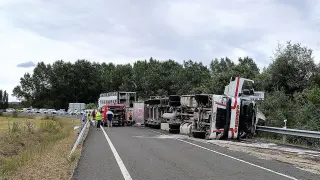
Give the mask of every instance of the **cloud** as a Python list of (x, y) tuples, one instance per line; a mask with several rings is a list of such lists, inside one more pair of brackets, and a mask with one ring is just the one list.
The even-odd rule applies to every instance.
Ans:
[(320, 34), (320, 2), (316, 0), (303, 1), (297, 0), (235, 0), (231, 2), (206, 0), (158, 0), (150, 1), (138, 0), (134, 1), (126, 0), (113, 1), (109, 0), (94, 0), (90, 1), (80, 0), (76, 2), (59, 0), (53, 1), (29, 0), (2, 0), (0, 4), (0, 60), (5, 63), (6, 68), (0, 72), (0, 87), (11, 91), (25, 72), (32, 72), (32, 69), (16, 68), (21, 59), (32, 59), (38, 62), (43, 61), (50, 64), (56, 60), (61, 59), (72, 62), (84, 58), (92, 61), (122, 63), (131, 63), (139, 59), (146, 59), (152, 57), (159, 59), (174, 59), (180, 62), (190, 59), (209, 64), (212, 59), (228, 56), (237, 62), (237, 57), (248, 55), (255, 59), (260, 68), (268, 65), (278, 42), (283, 43), (289, 40), (300, 42), (314, 50), (315, 60), (319, 62), (320, 52), (320, 43), (317, 38)]
[(34, 67), (36, 65), (31, 61), (26, 62), (17, 64), (17, 67), (26, 68)]

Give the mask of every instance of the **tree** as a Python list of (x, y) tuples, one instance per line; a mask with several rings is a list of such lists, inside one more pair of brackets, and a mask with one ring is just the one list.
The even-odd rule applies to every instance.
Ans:
[(1, 89), (0, 90), (0, 109), (4, 109), (3, 100), (3, 93)]
[(312, 54), (312, 50), (307, 47), (304, 47), (299, 44), (291, 44), (291, 42), (287, 42), (286, 46), (279, 45), (273, 61), (269, 68), (271, 78), (269, 80), (272, 82), (268, 82), (274, 90), (279, 90), (283, 88), (286, 94), (292, 94), (296, 92), (301, 92), (312, 85), (312, 81), (311, 77), (313, 77), (316, 73), (316, 66), (314, 62)]
[(0, 91), (0, 110), (3, 109), (7, 109), (9, 104), (8, 103), (8, 93), (7, 93), (5, 89), (5, 91), (1, 90)]

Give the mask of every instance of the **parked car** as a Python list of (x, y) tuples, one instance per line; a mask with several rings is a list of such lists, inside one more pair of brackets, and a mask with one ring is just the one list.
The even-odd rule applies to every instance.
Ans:
[(60, 115), (65, 115), (66, 113), (64, 109), (61, 109), (57, 111), (57, 114)]
[(47, 113), (50, 114), (57, 114), (57, 111), (54, 109), (48, 109)]
[(15, 112), (15, 109), (12, 108), (8, 108), (7, 110), (6, 108), (6, 112), (10, 113)]
[(47, 109), (41, 109), (40, 108), (39, 113), (43, 114), (47, 113)]
[(31, 110), (31, 113), (36, 113), (40, 110), (36, 108), (35, 108)]
[(28, 113), (29, 113), (33, 110), (30, 108), (23, 108), (23, 112)]

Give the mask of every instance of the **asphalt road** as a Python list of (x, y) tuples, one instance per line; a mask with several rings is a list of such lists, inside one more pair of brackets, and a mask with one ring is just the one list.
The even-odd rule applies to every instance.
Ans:
[(105, 128), (106, 136), (102, 130), (96, 130), (92, 126), (85, 141), (81, 157), (78, 166), (75, 171), (73, 179), (90, 180), (98, 179), (101, 180), (130, 180), (130, 178), (134, 180), (234, 180), (268, 180), (272, 179), (276, 180), (285, 179), (310, 179), (319, 180), (320, 176), (296, 168), (292, 165), (276, 161), (262, 160), (244, 153), (228, 150), (218, 146), (185, 139), (169, 134), (160, 130), (156, 130), (138, 127), (115, 127), (111, 129)]

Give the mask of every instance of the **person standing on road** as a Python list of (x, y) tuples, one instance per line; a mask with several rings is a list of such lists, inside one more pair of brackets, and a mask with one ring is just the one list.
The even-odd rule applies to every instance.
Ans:
[(81, 126), (79, 129), (78, 135), (84, 127), (85, 123), (86, 125), (87, 117), (85, 112), (80, 113), (82, 114), (81, 119)]
[(94, 109), (91, 114), (92, 116), (92, 121), (95, 122), (96, 118), (96, 113), (95, 109)]
[(108, 127), (112, 127), (112, 120), (114, 115), (112, 111), (108, 110), (106, 114), (107, 115), (108, 123)]
[(102, 115), (100, 114), (102, 114), (102, 110), (99, 111), (101, 112), (97, 111), (96, 114), (97, 128), (97, 130), (100, 130), (101, 123), (102, 119)]
[(92, 125), (91, 114), (91, 112), (89, 110), (87, 113), (87, 120), (91, 121), (90, 122), (90, 125)]

